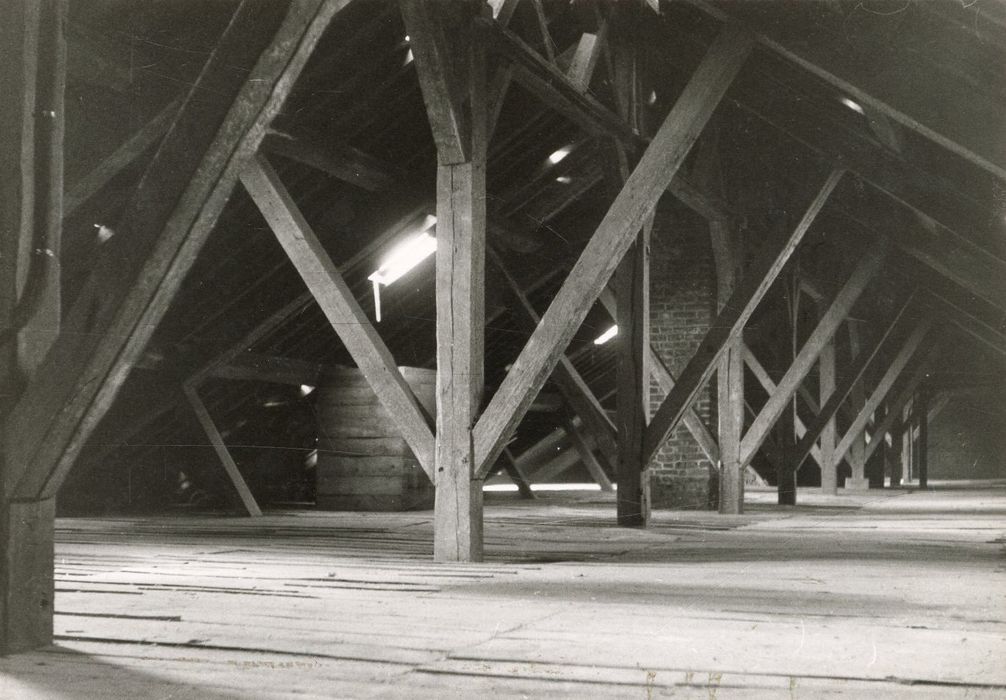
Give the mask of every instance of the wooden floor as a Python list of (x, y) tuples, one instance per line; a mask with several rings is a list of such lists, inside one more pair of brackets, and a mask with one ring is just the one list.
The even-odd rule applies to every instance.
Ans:
[(1006, 525), (1006, 484), (930, 492), (864, 492), (828, 498), (801, 491), (801, 507), (780, 510), (771, 492), (749, 493), (749, 513), (740, 516), (660, 511), (647, 531), (616, 528), (613, 502), (607, 494), (555, 495), (532, 504), (506, 500), (486, 507), (487, 564), (437, 565), (431, 562), (431, 514), (329, 514), (290, 511), (257, 520), (199, 517), (58, 521), (56, 620), (57, 647), (0, 660), (0, 698), (235, 698), (274, 697), (376, 698), (513, 697), (581, 698), (730, 697), (1006, 697), (1006, 566), (1003, 559)]

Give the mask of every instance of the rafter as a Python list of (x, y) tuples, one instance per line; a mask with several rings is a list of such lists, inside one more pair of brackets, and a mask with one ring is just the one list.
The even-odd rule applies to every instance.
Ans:
[[(295, 79), (330, 20), (348, 3), (344, 0), (312, 0), (289, 6), (240, 5), (164, 140), (117, 228), (120, 234), (113, 239), (72, 309), (66, 315), (66, 328), (48, 354), (40, 372), (14, 408), (7, 426), (8, 463), (15, 466), (6, 472), (7, 493), (28, 497), (55, 493), (82, 446), (111, 403), (164, 313), (226, 202), (237, 178), (240, 161), (256, 149), (268, 124), (281, 107)], [(208, 91), (217, 97), (213, 101), (200, 98)]]
[(740, 337), (744, 326), (788, 261), (832, 193), (842, 175), (842, 170), (834, 170), (829, 175), (811, 203), (797, 226), (780, 241), (770, 241), (765, 244), (759, 261), (754, 265), (728, 301), (681, 374), (677, 386), (666, 398), (652, 418), (647, 430), (644, 445), (644, 458), (650, 460), (682, 418), (715, 368), (720, 356), (730, 340)]
[(186, 385), (182, 390), (198, 421), (210, 442), (244, 508), (249, 516), (258, 517), (262, 515), (261, 509), (249, 489), (208, 410), (194, 387)]
[[(568, 357), (564, 353), (551, 377), (565, 400), (597, 439), (606, 460), (609, 464), (614, 464), (617, 458), (616, 428), (596, 397)], [(511, 295), (516, 303), (516, 315), (519, 322), (532, 331), (540, 322), (541, 318), (509, 271), (499, 254), (490, 248), (487, 254), (501, 274)], [(489, 465), (483, 464), (477, 473), (482, 474), (487, 470)]]
[(831, 340), (866, 288), (884, 264), (889, 245), (888, 239), (882, 237), (877, 239), (867, 249), (845, 283), (804, 344), (765, 405), (759, 413), (743, 438), (741, 446), (741, 462), (745, 464), (749, 462), (768, 435), (769, 431), (789, 404), (799, 385), (813, 367), (825, 345)]
[[(814, 448), (816, 441), (835, 416), (840, 408), (871, 365), (886, 342), (900, 330), (905, 322), (911, 315), (910, 310), (915, 305), (916, 296), (914, 292), (906, 295), (894, 317), (884, 325), (881, 332), (868, 349), (863, 350), (854, 357), (850, 366), (840, 373), (838, 382), (826, 398), (822, 396), (822, 407), (808, 426), (790, 456), (794, 468), (798, 469)], [(835, 455), (833, 450), (832, 457), (834, 465), (842, 458)], [(822, 457), (819, 461), (823, 469), (828, 468)]]
[(721, 32), (618, 195), (532, 336), (475, 427), (476, 460), (479, 465), (494, 460), (533, 398), (549, 375), (571, 339), (675, 173), (749, 53), (751, 43), (744, 33), (728, 27)]
[(261, 154), (248, 159), (240, 175), (242, 182), (348, 351), (384, 407), (395, 421), (424, 471), (433, 481), (433, 435), (424, 412), (414, 394), (396, 366), (392, 355), (365, 315), (340, 274), (298, 209), (273, 168)]
[[(853, 65), (845, 60), (844, 56), (833, 54), (834, 60), (849, 77), (844, 77), (824, 66), (821, 61), (823, 48), (811, 43), (798, 48), (788, 46), (764, 34), (756, 34), (759, 45), (786, 60), (802, 68), (839, 90), (851, 99), (945, 149), (950, 151), (992, 174), (1000, 180), (1006, 180), (1006, 158), (1000, 153), (994, 153), (981, 139), (989, 135), (976, 133), (969, 125), (954, 123), (946, 119), (941, 123), (926, 124), (911, 115), (892, 106), (889, 102), (878, 98), (855, 83), (867, 78), (867, 74), (859, 70), (853, 70)], [(706, 0), (684, 0), (719, 21), (737, 21), (734, 12), (728, 12)]]
[(839, 460), (845, 457), (853, 443), (864, 431), (871, 417), (880, 406), (893, 386), (913, 357), (932, 326), (932, 319), (928, 317), (919, 322), (903, 344), (873, 391), (859, 411), (856, 417), (846, 431), (835, 449), (835, 459)]
[(133, 163), (164, 136), (177, 114), (182, 102), (181, 98), (173, 100), (96, 166), (68, 187), (64, 199), (63, 217), (70, 217), (83, 204), (96, 194), (117, 175)]

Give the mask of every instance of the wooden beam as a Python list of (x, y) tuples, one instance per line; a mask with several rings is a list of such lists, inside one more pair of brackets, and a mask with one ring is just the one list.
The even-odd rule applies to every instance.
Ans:
[[(586, 382), (576, 369), (569, 357), (564, 354), (555, 368), (552, 379), (565, 400), (584, 423), (597, 440), (606, 461), (610, 464), (615, 464), (617, 460), (617, 429)], [(489, 257), (501, 274), (509, 291), (516, 303), (511, 309), (519, 322), (532, 331), (540, 324), (541, 318), (509, 271), (502, 259), (496, 251), (490, 248)], [(483, 465), (478, 473), (483, 473), (487, 465)]]
[[(874, 437), (866, 446), (864, 459), (868, 459), (885, 439), (886, 434), (900, 421), (904, 408), (912, 398), (919, 384), (923, 382), (927, 374), (932, 368), (941, 351), (937, 342), (929, 347), (925, 352), (923, 357), (911, 371), (911, 375), (909, 379), (898, 392), (894, 399), (888, 402), (887, 412), (884, 418), (878, 425), (874, 432)], [(901, 447), (897, 439), (893, 449), (900, 451)], [(905, 425), (904, 432), (908, 432)]]
[(195, 387), (185, 386), (183, 391), (200, 425), (208, 438), (241, 502), (248, 515), (254, 517), (260, 517), (262, 513), (224, 442), (222, 437), (206, 407), (199, 396)]
[(333, 176), (342, 181), (369, 191), (384, 191), (395, 185), (397, 179), (390, 166), (367, 154), (347, 144), (339, 143), (328, 143), (317, 135), (300, 132), (296, 135), (272, 129), (263, 140), (262, 147), (265, 151), (285, 157)]
[(592, 80), (598, 60), (603, 49), (607, 38), (608, 26), (607, 22), (602, 20), (601, 24), (596, 33), (584, 33), (578, 41), (572, 58), (566, 74), (571, 83), (582, 92), (587, 92)]
[(593, 478), (600, 486), (602, 491), (614, 491), (614, 486), (589, 447), (578, 429), (568, 415), (563, 417), (562, 425), (579, 457)]
[(505, 471), (517, 487), (521, 498), (526, 499), (534, 499), (536, 498), (532, 490), (530, 482), (522, 467), (518, 463), (509, 449), (504, 449), (502, 453)]
[[(819, 59), (826, 47), (816, 47), (813, 43), (797, 48), (788, 46), (763, 34), (756, 34), (758, 42), (764, 48), (797, 65), (838, 90), (843, 94), (876, 114), (881, 114), (894, 122), (945, 149), (950, 151), (990, 173), (999, 180), (1006, 180), (1006, 160), (1002, 153), (992, 153), (980, 140), (987, 135), (974, 133), (968, 124), (946, 121), (940, 124), (927, 124), (871, 94), (856, 84), (867, 73), (857, 73), (847, 79), (825, 67)], [(736, 21), (732, 12), (728, 12), (706, 0), (684, 0), (689, 4), (722, 21)], [(838, 56), (838, 64), (846, 64), (844, 57)]]
[[(103, 247), (103, 255), (73, 307), (64, 317), (65, 326), (34, 380), (12, 411), (5, 441), (14, 467), (7, 475), (7, 492), (27, 498), (54, 495), (85, 441), (106, 410), (155, 329), (227, 200), (242, 160), (257, 148), (267, 125), (280, 108), (320, 35), (347, 0), (307, 0), (288, 7), (244, 2), (238, 8), (151, 163), (117, 229), (119, 234)], [(215, 94), (215, 100), (202, 99), (205, 94)]]
[(172, 124), (182, 104), (182, 98), (177, 98), (169, 102), (166, 106), (86, 174), (69, 186), (64, 197), (63, 218), (71, 217), (79, 207), (99, 192), (116, 176), (132, 164), (162, 138)]
[[(682, 420), (686, 428), (695, 440), (706, 457), (714, 464), (718, 464), (720, 460), (720, 451), (716, 440), (697, 413), (690, 407)], [(651, 373), (651, 379), (656, 380), (664, 393), (669, 394), (673, 389), (677, 380), (651, 345), (647, 364)], [(613, 321), (616, 319), (616, 303), (614, 294), (607, 286), (599, 296), (599, 300), (611, 316)]]
[[(552, 457), (546, 462), (530, 474), (529, 477), (534, 483), (541, 483), (554, 478), (564, 473), (576, 465), (580, 460), (579, 454), (571, 445), (570, 447)], [(588, 435), (587, 439), (589, 447), (593, 442), (592, 439)]]
[(651, 349), (649, 303), (650, 275), (650, 237), (652, 230), (652, 217), (640, 231), (636, 241), (623, 260), (616, 276), (617, 318), (619, 333), (615, 339), (617, 356), (616, 363), (618, 457), (617, 468), (618, 487), (617, 510), (618, 523), (623, 526), (639, 526), (648, 523), (650, 513), (649, 490), (649, 474), (646, 470), (647, 463), (642, 454), (643, 438), (649, 414), (650, 374), (647, 351)]
[(989, 324), (971, 311), (939, 294), (931, 293), (927, 297), (939, 313), (985, 348), (992, 351), (1001, 357), (1006, 358), (1006, 332)]
[[(919, 347), (932, 325), (931, 319), (926, 318), (919, 323), (903, 344), (897, 354), (893, 359), (875, 389), (860, 410), (855, 419), (846, 431), (835, 450), (835, 460), (843, 459), (855, 440), (861, 436), (870, 418), (879, 407)], [(864, 461), (869, 456), (864, 454)]]
[[(631, 527), (647, 525), (650, 515), (650, 475), (642, 455), (643, 437), (649, 415), (650, 387), (649, 353), (650, 349), (650, 242), (654, 218), (652, 213), (644, 222), (633, 243), (617, 268), (614, 281), (616, 304), (615, 320), (619, 331), (616, 339), (616, 413), (618, 444), (616, 511), (618, 525)], [(613, 9), (613, 33), (610, 48), (615, 98), (621, 117), (640, 133), (645, 133), (642, 93), (645, 89), (642, 66), (630, 27), (623, 12)], [(614, 196), (624, 184), (630, 163), (635, 154), (614, 139), (609, 150), (607, 181)]]
[[(486, 212), (486, 156), (487, 134), (486, 74), (484, 47), (472, 24), (474, 3), (461, 4), (452, 49), (447, 47), (437, 27), (429, 26), (432, 12), (445, 10), (446, 4), (420, 8), (418, 2), (405, 0), (402, 5), (407, 28), (424, 32), (425, 54), (422, 64), (417, 51), (417, 68), (438, 150), (437, 195), (436, 312), (437, 364), (436, 438), (435, 443), (436, 494), (434, 513), (434, 558), (438, 561), (481, 561), (483, 556), (483, 464), (475, 459), (472, 432), (481, 406), (484, 387)], [(463, 102), (434, 104), (429, 97), (437, 93), (439, 100), (450, 99), (453, 91)], [(450, 139), (436, 136), (450, 132)]]
[(513, 32), (492, 21), (482, 20), (490, 47), (503, 55), (510, 61), (513, 68), (513, 79), (551, 108), (595, 136), (614, 135), (625, 143), (634, 147), (640, 142), (638, 136), (621, 118), (588, 94), (582, 91), (557, 67), (532, 49)]
[(728, 27), (718, 37), (605, 216), (532, 336), (475, 427), (476, 455), (479, 464), (493, 461), (556, 364), (571, 339), (675, 173), (750, 51), (747, 36)]
[[(882, 329), (870, 347), (855, 354), (849, 367), (843, 370), (840, 376), (840, 380), (826, 398), (822, 396), (822, 408), (807, 427), (790, 457), (796, 469), (800, 467), (813, 448), (818, 438), (826, 428), (835, 418), (840, 408), (853, 390), (861, 381), (867, 370), (889, 338), (894, 337), (896, 330), (900, 330), (910, 315), (909, 309), (913, 308), (917, 296), (913, 292), (908, 294), (900, 304), (897, 313)], [(831, 458), (836, 470), (842, 456), (835, 455), (833, 446)], [(818, 460), (823, 472), (827, 464), (822, 453)]]
[(437, 424), (436, 457), (437, 480), (434, 539), (434, 556), (437, 561), (480, 561), (482, 557), (482, 476), (473, 454), (471, 427), (476, 421), (482, 398), (484, 370), (485, 216), (484, 149), (478, 161), (456, 165), (439, 165), (438, 170), (437, 283)]
[(433, 436), (422, 408), (396, 366), (390, 352), (362, 310), (335, 266), (275, 172), (263, 155), (259, 154), (248, 159), (240, 175), (241, 181), (348, 351), (384, 407), (393, 418), (423, 469), (433, 481)]
[[(0, 204), (0, 397), (0, 426), (6, 421), (10, 409), (30, 379), (37, 376), (38, 367), (57, 334), (61, 323), (60, 258), (63, 177), (64, 91), (66, 80), (66, 52), (65, 31), (68, 3), (61, 0), (13, 0), (0, 4), (0, 40), (4, 59), (0, 67)], [(18, 502), (6, 487), (18, 465), (4, 443), (7, 436), (0, 435), (0, 656), (51, 645), (53, 629), (54, 499), (35, 496)]]
[(543, 48), (549, 63), (556, 65), (555, 48), (548, 27), (548, 23), (541, 0), (530, 0), (534, 10), (537, 21), (536, 23)]
[(644, 446), (644, 458), (650, 459), (674, 429), (715, 368), (720, 356), (730, 341), (740, 336), (747, 321), (784, 267), (833, 191), (842, 175), (842, 170), (835, 170), (830, 173), (798, 224), (782, 241), (771, 241), (766, 244), (759, 261), (751, 269), (715, 321), (696, 352), (685, 367), (674, 390), (665, 399), (648, 426)]
[[(400, 0), (400, 7), (413, 54), (417, 73), (438, 155), (441, 164), (456, 164), (468, 161), (470, 153), (470, 125), (465, 118), (464, 97), (454, 59), (456, 50), (444, 32), (445, 28), (441, 11), (447, 8), (447, 4), (430, 3), (419, 0)], [(451, 37), (455, 42), (459, 37)]]
[[(918, 438), (918, 481), (920, 490), (928, 488), (928, 460), (929, 426), (929, 390), (923, 381), (916, 396), (915, 408), (918, 412), (919, 433)], [(880, 440), (884, 439), (884, 435), (879, 435)]]
[[(753, 84), (737, 90), (738, 106), (812, 150), (838, 163), (880, 192), (912, 210), (937, 226), (933, 231), (927, 233), (920, 225), (917, 231), (903, 231), (897, 226), (883, 232), (893, 237), (914, 256), (933, 266), (936, 270), (953, 278), (987, 276), (987, 269), (995, 269), (995, 260), (976, 246), (969, 235), (972, 228), (985, 228), (982, 216), (972, 212), (978, 210), (961, 203), (969, 199), (968, 192), (960, 188), (955, 181), (938, 178), (878, 148), (869, 139), (855, 137), (840, 129), (830, 129), (828, 140), (821, 137), (821, 115), (810, 109), (795, 108), (779, 109), (780, 101), (772, 97), (773, 91)], [(941, 247), (949, 253), (944, 257), (931, 249), (938, 239), (952, 240), (955, 245)], [(859, 207), (845, 208), (846, 214), (865, 225), (858, 217)], [(970, 275), (967, 260), (972, 260), (975, 267)], [(997, 282), (990, 290), (998, 288), (1001, 282)], [(785, 101), (789, 107), (794, 107), (792, 101)], [(767, 79), (769, 74), (763, 71), (762, 75)], [(990, 291), (978, 291), (987, 295)], [(944, 196), (951, 191), (952, 197)]]
[[(768, 372), (747, 345), (743, 345), (741, 352), (745, 366), (747, 366), (766, 392), (770, 397), (777, 391), (777, 385)], [(766, 454), (776, 467), (777, 471), (782, 467), (782, 463), (787, 457), (777, 446), (770, 455), (767, 449)], [(794, 428), (797, 438), (801, 439), (806, 432), (806, 427), (799, 415), (794, 412)], [(815, 444), (809, 453), (815, 461), (821, 464), (821, 452)], [(749, 407), (752, 420), (757, 417), (758, 413)], [(763, 443), (763, 447), (767, 447), (768, 443)], [(798, 469), (799, 465), (793, 467)]]
[[(196, 384), (250, 349), (314, 302), (314, 298), (310, 290), (307, 290), (281, 307), (261, 321), (237, 341), (231, 344), (204, 363), (194, 372), (189, 375), (187, 381)], [(341, 275), (346, 276), (361, 265), (371, 260), (374, 255), (385, 246), (389, 246), (398, 238), (410, 232), (420, 216), (430, 211), (425, 202), (409, 209), (409, 210), (342, 264), (338, 268)]]
[[(824, 424), (820, 434), (820, 439), (821, 491), (827, 495), (837, 495), (837, 463), (834, 457), (836, 438), (836, 430), (835, 419), (832, 415)], [(836, 351), (834, 339), (830, 339), (822, 349), (818, 359), (819, 374), (819, 401), (823, 406), (835, 389), (836, 373)], [(800, 464), (793, 464), (794, 469), (799, 470)], [(804, 437), (808, 434), (805, 430)]]
[(799, 385), (813, 367), (825, 345), (830, 342), (868, 285), (885, 263), (889, 242), (882, 237), (875, 240), (868, 248), (796, 356), (775, 390), (746, 433), (741, 446), (741, 457), (745, 464), (749, 462), (768, 435), (769, 431), (789, 405)]

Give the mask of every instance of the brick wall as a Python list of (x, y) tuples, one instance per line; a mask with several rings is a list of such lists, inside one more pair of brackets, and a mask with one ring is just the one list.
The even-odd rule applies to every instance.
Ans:
[[(689, 218), (671, 218), (661, 214), (653, 232), (651, 244), (651, 343), (667, 367), (677, 378), (715, 319), (715, 270), (706, 223)], [(718, 490), (715, 469), (686, 428), (680, 424), (651, 462), (651, 501), (654, 508), (716, 509)], [(709, 424), (711, 416), (715, 425), (715, 377), (702, 391), (694, 406), (698, 414)], [(664, 398), (664, 393), (655, 383), (651, 388), (651, 416)]]

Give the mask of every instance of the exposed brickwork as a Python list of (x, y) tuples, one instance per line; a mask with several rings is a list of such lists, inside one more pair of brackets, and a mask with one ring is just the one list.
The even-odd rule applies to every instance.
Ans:
[[(651, 246), (651, 343), (672, 373), (678, 376), (708, 330), (715, 315), (715, 270), (707, 228), (700, 223), (690, 219), (678, 221), (659, 217), (662, 221), (654, 230)], [(652, 507), (704, 509), (717, 507), (718, 490), (715, 470), (687, 429), (680, 424), (650, 463)], [(694, 408), (707, 423), (714, 413), (715, 389), (711, 381), (702, 391)], [(651, 388), (651, 413), (657, 409), (666, 394), (655, 383)]]

